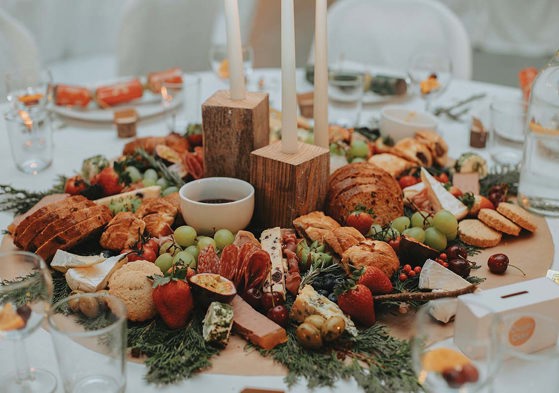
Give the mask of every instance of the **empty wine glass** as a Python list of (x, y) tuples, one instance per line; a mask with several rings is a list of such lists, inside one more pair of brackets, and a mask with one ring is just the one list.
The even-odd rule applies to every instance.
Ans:
[[(212, 69), (219, 79), (226, 80), (229, 78), (229, 66), (227, 49), (227, 45), (221, 44), (215, 44), (211, 46), (209, 53), (209, 57)], [(247, 84), (250, 83), (250, 78), (253, 71), (253, 60), (254, 56), (252, 48), (249, 46), (242, 46), (243, 67)]]
[(56, 387), (56, 379), (53, 374), (46, 370), (35, 368), (30, 368), (23, 340), (37, 329), (41, 324), (50, 306), (53, 291), (51, 275), (44, 261), (36, 254), (20, 251), (0, 253), (0, 340), (13, 340), (15, 350), (13, 358), (17, 372), (0, 375), (0, 389), (4, 392), (39, 393), (49, 393), (54, 391)]
[(429, 111), (432, 100), (437, 96), (443, 93), (448, 86), (452, 78), (452, 63), (449, 57), (445, 55), (437, 53), (422, 53), (412, 56), (410, 61), (408, 73), (411, 80), (418, 89), (420, 97), (426, 101), (425, 110)]
[(486, 314), (489, 321), (482, 330), (480, 335), (470, 340), (466, 348), (459, 348), (452, 339), (453, 333), (452, 327), (444, 325), (433, 318), (430, 314), (431, 309), (441, 309), (443, 305), (449, 299), (442, 299), (429, 302), (417, 312), (415, 324), (415, 334), (411, 341), (413, 365), (419, 382), (426, 391), (432, 393), (469, 393), (478, 392), (490, 385), (500, 363), (500, 354), (496, 336), (497, 325), (494, 321), (495, 315), (487, 307), (479, 306)]

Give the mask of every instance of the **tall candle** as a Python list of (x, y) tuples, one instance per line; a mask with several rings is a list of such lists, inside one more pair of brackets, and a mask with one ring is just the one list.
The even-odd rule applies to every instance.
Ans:
[(296, 75), (295, 46), (294, 7), (294, 0), (282, 0), (281, 7), (281, 55), (282, 77), (282, 152), (289, 154), (296, 153), (298, 149), (297, 142), (297, 116), (296, 93)]
[(240, 100), (245, 99), (246, 95), (244, 71), (243, 68), (242, 47), (239, 17), (238, 0), (224, 0), (227, 37), (227, 47), (229, 67), (230, 93), (233, 100)]
[(329, 144), (328, 123), (328, 60), (327, 47), (327, 0), (316, 0), (315, 21), (315, 55), (314, 78), (314, 140), (315, 144), (321, 147), (328, 148)]

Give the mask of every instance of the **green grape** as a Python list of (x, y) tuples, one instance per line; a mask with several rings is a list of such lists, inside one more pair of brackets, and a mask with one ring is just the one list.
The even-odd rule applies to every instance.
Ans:
[(191, 254), (195, 259), (196, 260), (198, 259), (199, 251), (198, 247), (195, 245), (190, 245), (192, 246), (188, 246), (184, 251), (185, 251)]
[(446, 236), (439, 231), (434, 227), (430, 227), (425, 230), (425, 238), (424, 243), (438, 251), (442, 251), (446, 248), (447, 244), (447, 240)]
[(150, 187), (156, 185), (156, 181), (150, 178), (144, 178), (142, 181), (143, 185), (146, 187)]
[(367, 144), (365, 141), (357, 140), (353, 140), (351, 144), (349, 151), (348, 149), (348, 154), (352, 157), (356, 157), (365, 158), (367, 157), (369, 153), (369, 149)]
[(441, 233), (445, 234), (452, 234), (456, 232), (458, 227), (458, 222), (456, 218), (452, 213), (447, 210), (441, 210), (436, 213), (433, 219), (432, 226), (438, 229)]
[(160, 268), (160, 270), (164, 273), (166, 272), (172, 267), (173, 263), (173, 256), (169, 253), (164, 253), (160, 255), (159, 255), (155, 261), (155, 265)]
[(176, 265), (186, 266), (187, 267), (191, 267), (196, 266), (196, 261), (194, 257), (191, 253), (185, 251), (181, 251), (174, 256), (172, 263)]
[(405, 230), (410, 227), (410, 220), (407, 216), (402, 216), (395, 219), (391, 222), (390, 226), (395, 229), (399, 232), (401, 233)]
[(216, 249), (216, 243), (214, 239), (210, 237), (204, 236), (199, 236), (197, 239), (197, 246), (199, 250), (200, 251), (204, 250), (207, 247), (211, 245), (212, 246)]
[(406, 235), (411, 237), (420, 242), (424, 242), (425, 238), (425, 231), (421, 228), (416, 227), (412, 227), (407, 229), (402, 232), (402, 235)]
[(187, 247), (195, 244), (196, 239), (197, 235), (196, 231), (193, 227), (184, 225), (177, 228), (174, 232), (174, 238), (178, 245), (182, 247)]
[(174, 256), (174, 255), (179, 252), (183, 250), (182, 249), (179, 245), (172, 241), (167, 241), (161, 245), (159, 251), (159, 255), (161, 255), (165, 253), (169, 253)]
[(382, 226), (378, 224), (372, 224), (370, 228), (368, 232), (367, 231), (367, 236), (375, 238), (381, 234), (383, 230)]
[(178, 192), (178, 188), (176, 186), (172, 186), (164, 189), (162, 193), (162, 196), (166, 196), (171, 194), (175, 192)]
[(448, 234), (446, 234), (447, 241), (451, 241), (456, 239), (457, 237), (458, 231), (456, 230), (455, 232)]
[(219, 229), (214, 235), (213, 239), (214, 239), (218, 249), (222, 249), (226, 246), (232, 244), (235, 238), (235, 237), (232, 232), (227, 229)]
[(152, 180), (154, 185), (158, 178), (157, 172), (153, 169), (150, 168), (145, 171), (143, 177), (144, 177), (144, 181), (150, 179), (148, 180)]
[(140, 180), (142, 180), (142, 175), (141, 173), (136, 167), (132, 166), (128, 166), (127, 168), (126, 166), (125, 172), (129, 175), (132, 182), (134, 183)]
[(382, 240), (386, 242), (390, 241), (388, 240), (393, 240), (397, 239), (400, 235), (400, 232), (396, 229), (392, 227), (389, 227), (385, 232)]
[(166, 189), (169, 185), (166, 179), (162, 178), (158, 178), (155, 184), (160, 186), (162, 190)]
[(411, 218), (411, 226), (414, 227), (418, 227), (424, 229), (425, 229), (431, 226), (432, 224), (433, 217), (428, 214), (430, 213), (423, 211), (418, 211), (413, 214)]
[(360, 157), (356, 157), (351, 160), (351, 163), (366, 162), (368, 161), (364, 158)]

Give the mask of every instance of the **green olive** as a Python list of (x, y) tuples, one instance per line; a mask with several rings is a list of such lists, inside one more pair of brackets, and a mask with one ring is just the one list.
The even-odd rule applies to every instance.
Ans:
[(345, 328), (345, 320), (340, 316), (334, 316), (329, 318), (328, 318), (322, 326), (321, 329), (322, 338), (326, 341), (333, 341), (340, 337), (343, 332), (344, 332)]
[(320, 315), (316, 314), (309, 316), (305, 318), (304, 322), (310, 324), (314, 326), (318, 329), (320, 330), (325, 322), (326, 322), (326, 319)]
[(296, 330), (296, 335), (298, 340), (303, 347), (311, 349), (319, 349), (322, 345), (322, 338), (319, 330), (314, 326), (308, 323), (301, 323)]

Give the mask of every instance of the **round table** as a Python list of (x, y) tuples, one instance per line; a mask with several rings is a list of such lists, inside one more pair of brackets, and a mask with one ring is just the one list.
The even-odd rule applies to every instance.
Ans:
[[(54, 139), (54, 161), (50, 168), (35, 176), (23, 174), (16, 169), (11, 156), (6, 128), (3, 119), (0, 128), (0, 174), (0, 184), (10, 184), (15, 187), (32, 190), (45, 190), (50, 188), (59, 174), (70, 175), (81, 168), (82, 159), (98, 154), (103, 154), (108, 157), (118, 156), (127, 140), (117, 138), (115, 127), (110, 123), (89, 123), (68, 119), (55, 122)], [(145, 383), (143, 379), (146, 370), (143, 365), (129, 362), (127, 369), (127, 392), (183, 392), (188, 390), (200, 392), (239, 392), (245, 387), (255, 387), (287, 390), (282, 377), (261, 376), (254, 377), (202, 374), (181, 383), (164, 387), (158, 387)], [(443, 95), (434, 101), (433, 106), (441, 104), (446, 106), (477, 93), (486, 93), (488, 97), (498, 96), (511, 98), (521, 96), (520, 90), (502, 86), (463, 80), (453, 80)], [(449, 156), (458, 157), (463, 151), (475, 151), (489, 160), (486, 150), (469, 148), (469, 136), (470, 116), (464, 116), (464, 122), (452, 121), (443, 117), (439, 119), (439, 131), (449, 144)], [(48, 369), (55, 373), (60, 381), (52, 344), (47, 331), (40, 329), (27, 339), (26, 343), (31, 365)], [(256, 69), (251, 76), (251, 86), (255, 86), (257, 80), (264, 80), (264, 89), (270, 93), (270, 107), (281, 110), (280, 84), (281, 78), (279, 70), (265, 69)], [(164, 135), (168, 133), (164, 120), (164, 115), (139, 120), (137, 132), (138, 136)], [(211, 72), (199, 73), (202, 79), (202, 102), (217, 90), (228, 87)], [(11, 370), (14, 365), (10, 355), (9, 342), (0, 341), (0, 369), (4, 371)], [(368, 119), (377, 115), (382, 106), (391, 103), (387, 102), (382, 104), (364, 105), (362, 119)], [(405, 101), (398, 100), (398, 105), (404, 105), (412, 109), (420, 110), (424, 109), (424, 102), (415, 96)], [(547, 219), (556, 249), (559, 242), (559, 219)], [(299, 92), (311, 91), (313, 87), (304, 79), (304, 73), (301, 69), (298, 74), (297, 88)], [(334, 390), (352, 392), (360, 389), (354, 382), (339, 382)], [(6, 228), (12, 218), (10, 213), (0, 213), (0, 228)], [(306, 385), (302, 382), (292, 388), (291, 391), (307, 392)], [(559, 253), (555, 253), (552, 266), (559, 270)], [(484, 103), (471, 104), (473, 108), (483, 108)], [(495, 387), (495, 393), (507, 391), (501, 387)], [(4, 113), (7, 109), (7, 104), (2, 104), (0, 109)], [(317, 389), (316, 391), (330, 391), (332, 389)], [(63, 391), (60, 385), (56, 392)], [(336, 113), (336, 108), (332, 108), (332, 113)]]

